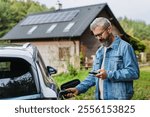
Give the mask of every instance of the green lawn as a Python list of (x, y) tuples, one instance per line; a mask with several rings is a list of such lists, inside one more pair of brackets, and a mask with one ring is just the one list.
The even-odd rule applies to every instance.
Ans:
[(134, 83), (134, 87), (135, 91), (133, 98), (135, 100), (149, 100), (150, 98), (150, 67), (144, 67), (140, 68), (140, 79), (135, 81)]
[[(149, 100), (150, 98), (150, 67), (144, 67), (140, 68), (140, 79), (139, 79), (135, 81), (134, 82), (134, 91), (135, 91), (134, 95), (132, 99), (135, 100)], [(55, 76), (55, 79), (59, 86), (64, 83), (73, 79), (76, 79), (77, 78), (81, 80), (81, 81), (85, 79), (84, 78), (88, 75), (89, 70), (80, 70), (76, 76), (72, 76), (68, 74), (62, 74)], [(85, 99), (86, 100), (91, 100), (95, 99), (94, 95), (95, 87), (94, 87), (90, 89), (84, 94), (82, 94), (71, 99), (81, 100)]]

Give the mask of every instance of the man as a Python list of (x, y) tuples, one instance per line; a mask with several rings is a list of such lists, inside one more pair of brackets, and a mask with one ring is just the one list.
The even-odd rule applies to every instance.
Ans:
[(123, 40), (118, 36), (114, 36), (112, 33), (112, 26), (109, 20), (103, 17), (98, 17), (100, 18), (97, 18), (91, 23), (90, 28), (96, 38), (99, 40), (101, 47), (97, 50), (95, 60), (93, 64), (93, 68), (92, 71), (96, 71), (98, 72), (96, 75), (90, 74), (87, 78), (74, 88), (70, 88), (66, 90), (72, 92), (67, 94), (68, 97), (72, 97), (76, 95), (78, 95), (85, 92), (91, 87), (95, 85), (96, 85), (96, 89), (95, 93), (96, 99), (108, 100), (112, 99), (113, 100), (127, 100), (132, 98), (134, 92), (133, 89), (133, 80), (135, 80), (139, 78), (139, 69), (136, 56), (133, 49), (131, 45)]

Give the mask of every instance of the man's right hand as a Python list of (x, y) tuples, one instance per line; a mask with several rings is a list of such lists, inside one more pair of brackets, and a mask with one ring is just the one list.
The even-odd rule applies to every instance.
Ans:
[(78, 91), (76, 88), (69, 88), (64, 90), (68, 90), (66, 91), (70, 92), (65, 95), (67, 98), (76, 97), (74, 96), (78, 95), (79, 92)]

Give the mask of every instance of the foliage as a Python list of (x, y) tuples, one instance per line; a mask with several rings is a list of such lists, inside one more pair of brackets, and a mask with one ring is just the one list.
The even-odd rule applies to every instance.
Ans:
[(70, 75), (72, 76), (76, 76), (77, 74), (77, 70), (72, 64), (68, 64), (68, 70)]
[(9, 14), (9, 9), (10, 5), (6, 2), (3, 1), (5, 0), (0, 0), (0, 36), (6, 33), (7, 31), (8, 33), (8, 30), (9, 26), (7, 22), (9, 22), (9, 16), (6, 14)]
[(150, 53), (150, 48), (149, 44), (150, 46), (150, 41), (148, 40), (142, 40), (142, 44), (143, 42), (145, 46), (146, 45), (145, 51), (146, 53)]
[(122, 18), (118, 18), (119, 21), (121, 25), (127, 34), (131, 36), (130, 38), (130, 42), (133, 47), (138, 53), (141, 52), (145, 51), (148, 52), (150, 48), (149, 49), (149, 45), (148, 43), (150, 40), (150, 25), (149, 25), (142, 21), (139, 21), (131, 20), (126, 17)]
[(84, 57), (82, 52), (80, 52), (80, 69), (83, 69), (84, 67)]
[(143, 21), (139, 21), (131, 20), (126, 17), (122, 18), (120, 18), (118, 19), (120, 23), (125, 31), (126, 33), (127, 31), (127, 34), (131, 35), (131, 36), (139, 38), (141, 40), (150, 40), (150, 30), (149, 32), (150, 28), (150, 25), (148, 25), (144, 22)]
[(144, 52), (146, 48), (145, 44), (141, 41), (135, 37), (130, 37), (130, 41), (129, 42), (133, 47), (137, 54), (141, 52)]
[(40, 3), (39, 2), (35, 2), (31, 0), (25, 0), (27, 1), (23, 0), (0, 0), (0, 37), (1, 37), (5, 34), (21, 20), (27, 15), (32, 13), (43, 12), (41, 11), (55, 10), (53, 9), (49, 9), (44, 5), (40, 5)]

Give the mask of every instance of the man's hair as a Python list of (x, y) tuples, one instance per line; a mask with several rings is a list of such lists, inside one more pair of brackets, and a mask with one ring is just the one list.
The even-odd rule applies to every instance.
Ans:
[(105, 28), (104, 29), (110, 26), (111, 25), (110, 21), (106, 18), (102, 17), (99, 17), (97, 18), (92, 22), (90, 26), (90, 30), (93, 31), (96, 27), (100, 26), (99, 27)]

